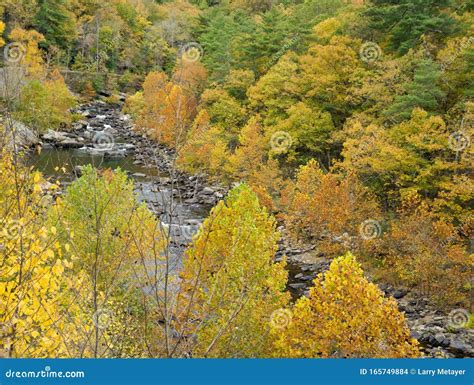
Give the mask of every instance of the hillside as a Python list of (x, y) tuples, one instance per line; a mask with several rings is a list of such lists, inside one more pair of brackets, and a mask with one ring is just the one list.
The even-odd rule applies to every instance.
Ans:
[(473, 251), (473, 134), (474, 2), (457, 0), (346, 1), (338, 0), (174, 0), (0, 0), (0, 8), (0, 188), (0, 287), (1, 357), (77, 357), (126, 358), (167, 357), (392, 358), (474, 356), (472, 303)]

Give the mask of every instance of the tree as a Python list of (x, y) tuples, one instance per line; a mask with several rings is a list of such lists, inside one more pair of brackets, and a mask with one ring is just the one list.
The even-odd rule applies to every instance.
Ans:
[(354, 39), (347, 36), (333, 36), (327, 45), (315, 44), (310, 46), (306, 55), (301, 56), (300, 60), (302, 73), (299, 80), (300, 93), (310, 99), (324, 110), (330, 112), (336, 125), (343, 121), (351, 112), (354, 107), (360, 102), (355, 91), (367, 74), (362, 67), (362, 62), (356, 49), (358, 42)]
[(384, 239), (384, 253), (388, 264), (401, 282), (406, 285), (412, 287), (422, 295), (427, 295), (441, 307), (448, 307), (463, 303), (468, 307), (468, 302), (474, 255), (470, 255), (458, 233), (458, 229), (446, 220), (437, 218), (433, 210), (417, 193), (412, 191), (405, 194), (397, 218), (391, 224), (391, 230)]
[(297, 75), (299, 71), (298, 57), (294, 54), (290, 52), (282, 57), (266, 74), (261, 77), (255, 85), (250, 87), (247, 93), (249, 98), (250, 106), (256, 111), (261, 113), (265, 126), (271, 126), (275, 124), (280, 120), (287, 117), (286, 111), (301, 99), (299, 92), (298, 77)]
[[(403, 191), (414, 189), (426, 198), (433, 199), (442, 191), (446, 192), (453, 187), (453, 178), (456, 174), (460, 176), (468, 174), (469, 165), (468, 156), (458, 155), (450, 147), (450, 132), (441, 116), (431, 116), (423, 110), (416, 108), (412, 111), (411, 119), (392, 126), (388, 129), (384, 129), (374, 124), (365, 127), (359, 122), (355, 121), (346, 128), (347, 139), (344, 143), (342, 168), (353, 172), (383, 200), (386, 207), (395, 208)], [(468, 125), (464, 134), (468, 137), (470, 130)]]
[(229, 159), (228, 165), (228, 169), (235, 179), (240, 181), (245, 180), (265, 161), (265, 157), (267, 153), (267, 143), (263, 135), (262, 128), (256, 117), (252, 118), (248, 123), (241, 131), (239, 137), (239, 145)]
[[(74, 262), (74, 276), (82, 277), (82, 284), (70, 293), (81, 307), (82, 324), (72, 323), (80, 337), (70, 343), (70, 349), (83, 357), (117, 357), (121, 356), (138, 357), (148, 356), (153, 350), (147, 342), (157, 331), (157, 324), (153, 322), (160, 318), (159, 309), (153, 305), (153, 295), (148, 302), (142, 289), (148, 286), (155, 295), (162, 295), (161, 288), (166, 275), (163, 269), (163, 251), (165, 247), (165, 235), (160, 224), (144, 204), (139, 204), (133, 191), (133, 184), (122, 171), (105, 170), (101, 174), (90, 165), (83, 169), (83, 176), (70, 185), (63, 199), (59, 200), (49, 211), (49, 223), (57, 229), (59, 244), (69, 244), (68, 258)], [(146, 263), (154, 263), (157, 270), (147, 269)]]
[(72, 269), (72, 264), (65, 256), (68, 245), (57, 242), (57, 232), (55, 226), (47, 226), (45, 212), (51, 195), (59, 186), (52, 184), (48, 187), (46, 181), (38, 171), (33, 171), (19, 163), (24, 161), (15, 154), (11, 154), (2, 149), (0, 153), (0, 222), (1, 226), (0, 239), (2, 262), (0, 266), (0, 322), (2, 326), (0, 330), (0, 356), (20, 358), (61, 357), (69, 357), (68, 341), (75, 338), (77, 334), (73, 326), (76, 319), (69, 319), (66, 314), (78, 311), (77, 306), (68, 294), (71, 287), (82, 284), (79, 276), (71, 280), (64, 275)]
[(417, 346), (417, 342), (411, 338), (403, 314), (398, 311), (396, 301), (391, 298), (386, 298), (376, 285), (367, 281), (360, 266), (352, 254), (347, 254), (334, 260), (325, 274), (320, 274), (314, 281), (314, 287), (310, 289), (309, 297), (301, 297), (294, 306), (292, 317), (288, 316), (288, 323), (273, 325), (272, 332), (274, 337), (275, 357), (303, 358), (367, 358), (371, 357), (384, 358), (414, 358), (420, 355)]
[(195, 336), (196, 340), (192, 347), (193, 355), (197, 357), (261, 357), (269, 354), (268, 331), (268, 317), (276, 310), (285, 306), (288, 300), (288, 294), (283, 292), (286, 284), (287, 274), (282, 263), (273, 263), (279, 235), (275, 229), (275, 220), (260, 206), (256, 197), (247, 185), (240, 185), (231, 191), (225, 201), (219, 202), (203, 224), (193, 242), (185, 254), (180, 295), (177, 306), (179, 313), (176, 326), (180, 336)]
[(40, 7), (36, 15), (35, 20), (36, 27), (46, 38), (49, 43), (64, 48), (72, 41), (76, 33), (74, 15), (67, 9), (66, 0), (40, 0)]
[[(76, 100), (67, 87), (61, 75), (57, 71), (49, 76), (50, 78), (42, 82), (38, 80), (34, 80), (30, 82), (21, 90), (19, 103), (16, 111), (14, 115), (20, 120), (33, 128), (39, 132), (44, 132), (49, 129), (57, 129), (61, 127), (70, 125), (72, 121), (72, 116), (70, 110), (76, 103)], [(38, 111), (42, 112), (40, 115)]]
[(9, 33), (9, 38), (12, 42), (20, 44), (19, 60), (18, 64), (25, 67), (29, 76), (35, 79), (43, 78), (45, 70), (41, 50), (39, 49), (39, 45), (44, 39), (43, 35), (34, 30), (26, 30), (19, 28), (15, 28)]
[(226, 137), (227, 144), (228, 142), (231, 148), (235, 148), (240, 127), (245, 119), (245, 108), (240, 103), (240, 102), (231, 96), (226, 91), (219, 89), (207, 89), (201, 96), (201, 103), (200, 107), (206, 109), (210, 117), (210, 123), (220, 127)]
[(0, 47), (2, 47), (5, 43), (5, 42), (2, 38), (3, 33), (5, 28), (5, 24), (1, 21), (0, 22)]
[(177, 147), (182, 144), (187, 134), (188, 126), (194, 117), (196, 108), (194, 97), (181, 85), (168, 80), (168, 77), (163, 72), (150, 72), (145, 79), (143, 86), (143, 104), (140, 110), (137, 125), (143, 129), (150, 137), (171, 147)]
[(410, 48), (414, 48), (419, 41), (420, 37), (427, 34), (435, 36), (439, 40), (456, 30), (456, 24), (450, 6), (454, 3), (450, 0), (431, 1), (433, 0), (423, 0), (414, 2), (410, 0), (403, 0), (395, 2), (391, 0), (373, 0), (370, 5), (363, 13), (370, 18), (372, 28), (383, 33), (389, 33), (390, 39), (390, 48), (401, 54), (405, 54)]
[[(337, 255), (348, 250), (362, 250), (365, 243), (372, 239), (365, 240), (361, 233), (361, 226), (368, 221), (376, 221), (380, 216), (378, 205), (369, 191), (359, 182), (355, 176), (350, 174), (346, 177), (332, 173), (324, 173), (320, 168), (315, 160), (311, 160), (299, 169), (296, 180), (287, 187), (283, 193), (284, 209), (284, 218), (288, 229), (293, 237), (298, 240), (317, 242), (318, 249), (331, 255)], [(381, 235), (380, 225), (375, 225), (373, 239)]]
[(332, 159), (326, 159), (327, 155), (331, 148), (331, 143), (330, 138), (334, 128), (331, 115), (327, 112), (311, 108), (302, 101), (290, 107), (287, 111), (288, 118), (282, 121), (274, 127), (274, 132), (282, 131), (287, 133), (291, 136), (295, 154), (294, 155), (300, 163), (306, 162), (311, 158), (316, 157), (322, 161), (325, 158), (327, 166)]
[(412, 110), (417, 107), (421, 108), (428, 112), (437, 112), (439, 103), (445, 94), (440, 88), (438, 84), (441, 74), (438, 66), (428, 59), (422, 59), (416, 67), (413, 81), (405, 85), (405, 94), (397, 96), (393, 104), (385, 111), (385, 115), (390, 117), (395, 121), (399, 121), (411, 118)]
[(226, 91), (233, 97), (242, 102), (246, 100), (246, 94), (247, 90), (255, 81), (255, 76), (253, 72), (249, 70), (231, 70), (228, 75), (223, 86)]

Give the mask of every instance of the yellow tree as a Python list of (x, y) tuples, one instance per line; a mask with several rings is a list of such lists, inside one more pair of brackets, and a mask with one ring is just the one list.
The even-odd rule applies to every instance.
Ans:
[(30, 77), (38, 79), (43, 77), (45, 72), (43, 59), (39, 47), (39, 43), (44, 40), (44, 36), (35, 30), (25, 30), (21, 28), (15, 28), (9, 33), (9, 38), (13, 43), (17, 43), (14, 49), (10, 50), (7, 55), (15, 55), (13, 60), (26, 68), (27, 72)]
[[(58, 70), (54, 70), (44, 81), (34, 80), (25, 85), (20, 92), (20, 97), (17, 109), (14, 114), (15, 117), (39, 132), (45, 131), (48, 129), (57, 129), (61, 126), (69, 126), (72, 121), (72, 116), (70, 109), (76, 104), (76, 100), (72, 93), (68, 89), (62, 76)], [(38, 111), (42, 112), (40, 115)]]
[(415, 192), (411, 191), (404, 195), (398, 218), (391, 223), (391, 230), (384, 239), (385, 252), (388, 264), (396, 274), (401, 283), (411, 287), (422, 294), (429, 296), (441, 306), (449, 306), (464, 302), (467, 307), (469, 303), (474, 255), (470, 254), (458, 233), (458, 229), (445, 219), (438, 219), (432, 208)]
[(146, 131), (153, 139), (166, 144), (172, 147), (176, 147), (183, 142), (186, 136), (188, 126), (194, 117), (196, 105), (194, 101), (182, 86), (169, 81), (166, 74), (158, 72), (150, 72), (145, 79), (143, 86), (143, 102), (142, 107), (139, 111), (139, 116), (137, 121), (137, 125)]
[(192, 127), (188, 132), (186, 141), (179, 149), (177, 161), (178, 167), (189, 172), (194, 173), (206, 172), (211, 178), (217, 178), (221, 180), (227, 178), (227, 165), (230, 154), (222, 130), (217, 126), (210, 124), (210, 116), (206, 109), (201, 109), (194, 120)]
[(0, 47), (2, 47), (5, 43), (5, 41), (3, 40), (1, 36), (2, 36), (5, 28), (5, 24), (1, 21), (0, 22)]
[(319, 167), (316, 161), (312, 160), (306, 165), (301, 167), (298, 173), (296, 181), (290, 184), (283, 193), (283, 197), (285, 208), (284, 218), (290, 232), (294, 238), (302, 240), (317, 240), (318, 247), (323, 251), (335, 256), (346, 251), (355, 249), (359, 250), (367, 242), (379, 235), (381, 230), (380, 224), (374, 223), (373, 231), (366, 238), (361, 232), (361, 226), (368, 221), (376, 221), (380, 215), (378, 205), (370, 193), (358, 180), (353, 174), (346, 176), (323, 172)]
[(177, 308), (179, 312), (177, 330), (182, 337), (195, 335), (196, 340), (189, 348), (196, 357), (259, 357), (269, 354), (268, 333), (268, 319), (274, 311), (285, 306), (288, 300), (288, 294), (283, 292), (286, 284), (287, 274), (282, 263), (273, 263), (279, 235), (275, 228), (275, 220), (260, 206), (254, 193), (245, 185), (240, 185), (231, 191), (225, 201), (219, 202), (201, 228), (185, 255), (182, 277), (183, 281)]
[(68, 248), (68, 244), (60, 244), (57, 240), (57, 231), (55, 227), (46, 225), (45, 210), (50, 200), (49, 193), (58, 186), (52, 185), (46, 190), (46, 182), (39, 172), (33, 172), (28, 168), (20, 165), (17, 156), (2, 151), (0, 155), (0, 222), (2, 230), (0, 234), (0, 253), (1, 257), (0, 272), (0, 322), (2, 326), (0, 333), (1, 354), (10, 357), (69, 357), (68, 341), (75, 338), (76, 333), (70, 325), (75, 322), (64, 315), (76, 313), (77, 308), (69, 294), (71, 288), (75, 285), (81, 285), (80, 276), (71, 281), (64, 276), (72, 268), (72, 264), (64, 255)]
[(314, 280), (314, 286), (310, 291), (309, 298), (303, 297), (298, 300), (285, 322), (272, 323), (272, 334), (274, 338), (275, 356), (297, 358), (357, 358), (366, 357), (389, 358), (410, 358), (419, 356), (417, 342), (411, 338), (404, 316), (398, 310), (394, 299), (385, 297), (375, 284), (368, 282), (354, 256), (347, 254), (334, 260), (326, 273), (322, 274)]

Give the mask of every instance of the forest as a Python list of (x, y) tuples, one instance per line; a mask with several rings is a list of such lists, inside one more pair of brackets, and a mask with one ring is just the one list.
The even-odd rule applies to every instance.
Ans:
[(0, 0), (0, 358), (474, 358), (473, 308), (474, 216), (473, 147), (471, 143), (474, 127), (474, 0)]

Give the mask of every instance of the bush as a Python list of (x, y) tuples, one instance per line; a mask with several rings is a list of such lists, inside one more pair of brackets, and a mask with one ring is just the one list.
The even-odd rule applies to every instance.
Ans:
[(41, 133), (51, 129), (56, 130), (70, 125), (72, 120), (70, 109), (77, 103), (74, 97), (69, 91), (62, 78), (43, 81), (34, 80), (30, 82), (22, 89), (18, 106), (16, 110), (15, 117), (27, 125)]

